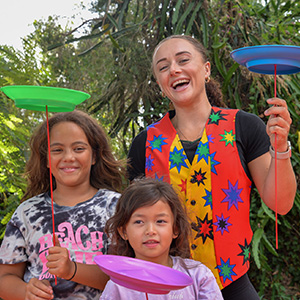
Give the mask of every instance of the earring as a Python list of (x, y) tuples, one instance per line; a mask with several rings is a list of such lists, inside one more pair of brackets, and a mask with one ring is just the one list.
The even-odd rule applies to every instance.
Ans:
[(211, 79), (209, 75), (208, 77), (205, 77), (205, 83), (209, 83)]

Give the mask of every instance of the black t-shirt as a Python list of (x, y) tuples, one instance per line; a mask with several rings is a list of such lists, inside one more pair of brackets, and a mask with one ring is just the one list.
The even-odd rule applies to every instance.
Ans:
[[(251, 180), (251, 176), (248, 167), (248, 163), (269, 151), (270, 143), (269, 137), (266, 132), (266, 127), (263, 121), (259, 117), (254, 114), (249, 113), (239, 110), (236, 116), (236, 143), (242, 165), (247, 175)], [(137, 177), (144, 176), (145, 174), (145, 147), (147, 135), (147, 131), (145, 129), (135, 137), (131, 145), (128, 156), (129, 160), (128, 172), (130, 181)], [(189, 160), (192, 161), (198, 145), (199, 140), (192, 142), (182, 142), (184, 149)], [(174, 117), (175, 113), (170, 111), (170, 118)]]

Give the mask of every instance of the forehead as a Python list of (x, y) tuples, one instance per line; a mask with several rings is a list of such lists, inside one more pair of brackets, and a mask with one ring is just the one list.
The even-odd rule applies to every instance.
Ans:
[(146, 215), (153, 215), (162, 214), (160, 213), (168, 214), (171, 216), (173, 215), (169, 204), (163, 199), (159, 200), (156, 203), (140, 207), (135, 210), (132, 215), (137, 215), (141, 214)]
[(169, 56), (173, 56), (177, 55), (181, 53), (187, 52), (193, 55), (196, 54), (200, 54), (195, 48), (193, 44), (192, 44), (188, 41), (184, 39), (178, 38), (174, 38), (166, 41), (161, 44), (155, 51), (153, 55), (153, 61), (154, 65), (158, 60), (165, 58), (168, 58)]
[(87, 139), (86, 135), (84, 131), (80, 126), (73, 122), (69, 121), (64, 121), (54, 124), (50, 132), (51, 137), (62, 137), (66, 136), (69, 138), (73, 137), (77, 136), (76, 137), (80, 136), (83, 139)]

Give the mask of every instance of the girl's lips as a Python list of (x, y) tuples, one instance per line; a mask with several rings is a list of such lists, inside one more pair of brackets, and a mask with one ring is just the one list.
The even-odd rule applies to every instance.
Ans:
[(66, 173), (70, 173), (74, 172), (77, 168), (73, 167), (64, 167), (66, 168), (61, 168), (62, 171)]
[(146, 247), (151, 248), (152, 248), (156, 247), (159, 243), (159, 242), (154, 240), (151, 240), (147, 241), (143, 243)]

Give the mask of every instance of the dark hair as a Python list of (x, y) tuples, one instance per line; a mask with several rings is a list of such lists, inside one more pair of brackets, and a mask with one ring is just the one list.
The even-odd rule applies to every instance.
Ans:
[[(212, 106), (225, 107), (227, 107), (226, 106), (223, 100), (223, 96), (222, 92), (220, 88), (220, 84), (215, 80), (212, 77), (209, 82), (205, 84), (207, 96), (209, 101)], [(196, 39), (190, 36), (186, 35), (172, 35), (168, 37), (159, 42), (158, 44), (155, 48), (153, 53), (153, 57), (159, 47), (165, 42), (172, 39), (182, 39), (187, 41), (194, 46), (195, 49), (200, 53), (202, 57), (204, 62), (208, 61), (207, 51), (201, 43)], [(152, 63), (152, 71), (155, 77), (155, 75), (153, 65), (153, 61)]]
[(174, 218), (173, 232), (178, 233), (178, 237), (173, 240), (170, 246), (169, 254), (175, 256), (180, 256), (184, 258), (190, 258), (190, 249), (189, 245), (191, 234), (191, 226), (184, 207), (177, 194), (169, 183), (163, 182), (150, 178), (144, 178), (140, 179), (136, 179), (130, 186), (126, 188), (121, 197), (119, 198), (114, 216), (107, 221), (105, 228), (106, 233), (111, 237), (111, 244), (108, 252), (111, 254), (131, 257), (135, 257), (134, 251), (129, 242), (124, 240), (119, 233), (117, 229), (125, 228), (135, 210), (141, 207), (153, 205), (160, 200), (168, 204), (173, 214)]
[[(82, 111), (77, 110), (69, 112), (63, 112), (54, 114), (49, 120), (49, 132), (57, 124), (63, 122), (72, 122), (79, 126), (84, 132), (92, 149), (95, 160), (95, 164), (91, 167), (90, 184), (97, 189), (102, 188), (106, 188), (112, 190), (121, 191), (122, 183), (125, 172), (125, 166), (124, 162), (120, 160), (116, 160), (112, 153), (106, 134), (102, 127), (97, 122), (97, 121)], [(22, 199), (23, 200), (32, 197), (41, 193), (49, 191), (50, 187), (50, 179), (49, 170), (47, 166), (48, 156), (47, 129), (47, 124), (45, 120), (37, 129), (32, 136), (30, 142), (30, 146), (31, 154), (26, 166), (25, 174), (27, 178), (28, 182), (27, 190)], [(56, 186), (55, 179), (53, 176), (53, 190)]]

